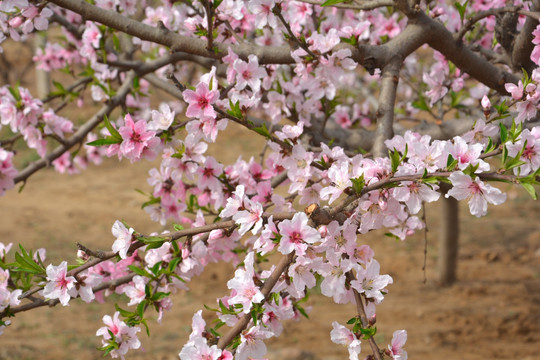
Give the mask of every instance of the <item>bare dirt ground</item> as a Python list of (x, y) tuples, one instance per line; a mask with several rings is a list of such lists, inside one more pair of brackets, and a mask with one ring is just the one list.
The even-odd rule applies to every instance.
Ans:
[[(376, 232), (359, 240), (373, 247), (381, 265), (381, 272), (390, 274), (394, 279), (386, 299), (378, 308), (376, 341), (383, 347), (390, 341), (392, 332), (398, 329), (407, 329), (409, 338), (406, 347), (410, 359), (515, 359), (540, 360), (540, 204), (530, 199), (523, 190), (502, 185), (502, 190), (509, 190), (510, 200), (502, 206), (490, 207), (488, 216), (480, 219), (472, 218), (463, 203), (460, 222), (462, 230), (458, 274), (460, 282), (449, 288), (441, 288), (436, 285), (437, 230), (439, 225), (438, 205), (427, 205), (428, 234), (427, 283), (423, 283), (423, 234), (418, 234), (404, 242), (397, 242)], [(131, 164), (110, 159), (103, 166), (90, 168), (82, 174), (73, 176), (61, 175), (47, 169), (33, 176), (22, 193), (12, 191), (0, 200), (0, 240), (5, 243), (11, 242), (33, 248), (46, 247), (48, 260), (57, 265), (63, 258), (74, 264), (77, 241), (93, 248), (110, 249), (113, 239), (110, 230), (115, 219), (123, 219), (138, 231), (146, 233), (163, 229), (139, 209), (144, 198), (133, 189), (149, 190), (146, 184), (147, 172), (154, 164), (147, 163)], [(18, 315), (0, 338), (0, 359), (99, 359), (100, 341), (94, 334), (101, 325), (102, 315), (114, 313), (114, 301), (119, 301), (125, 308), (125, 299), (116, 296), (102, 305), (70, 301), (70, 307), (42, 308)], [(229, 264), (208, 267), (204, 274), (190, 285), (191, 291), (174, 294), (174, 308), (166, 314), (162, 324), (150, 323), (152, 338), (141, 335), (144, 351), (128, 352), (128, 359), (178, 359), (177, 355), (189, 335), (192, 314), (205, 304), (213, 306), (216, 298), (227, 294), (226, 283), (234, 271)], [(268, 342), (270, 359), (348, 359), (346, 348), (331, 343), (329, 336), (332, 320), (344, 323), (355, 314), (353, 306), (338, 306), (319, 294), (314, 294), (309, 301), (312, 308), (310, 319), (286, 323), (283, 336)], [(253, 136), (232, 125), (226, 136), (227, 140), (223, 149), (212, 148), (212, 153), (224, 161), (231, 161), (247, 150), (258, 152), (253, 146)], [(368, 354), (369, 346), (364, 342), (363, 357)], [(212, 319), (210, 312), (205, 314), (208, 320)]]

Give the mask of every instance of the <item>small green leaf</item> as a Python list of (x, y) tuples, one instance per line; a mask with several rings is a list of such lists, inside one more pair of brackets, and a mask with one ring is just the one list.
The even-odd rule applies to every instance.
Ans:
[(454, 159), (452, 155), (449, 154), (447, 160), (447, 166), (448, 171), (450, 171), (454, 170), (457, 166), (459, 162), (457, 161), (459, 160)]
[(102, 146), (116, 144), (118, 144), (122, 142), (122, 141), (123, 140), (112, 137), (106, 137), (108, 138), (100, 139), (87, 143), (87, 145), (92, 146), (97, 146), (95, 147)]
[(242, 119), (243, 118), (243, 114), (240, 108), (240, 102), (238, 101), (235, 103), (231, 102), (233, 101), (229, 99), (229, 104), (230, 108), (231, 109), (226, 112), (236, 118)]
[(19, 84), (17, 83), (14, 87), (10, 86), (8, 86), (8, 89), (11, 94), (17, 102), (21, 101), (22, 98), (21, 97), (19, 89)]
[(350, 179), (353, 185), (353, 190), (354, 190), (356, 194), (361, 194), (365, 184), (364, 174), (363, 174), (359, 177)]
[(122, 137), (117, 130), (113, 127), (108, 118), (105, 114), (103, 118), (103, 119), (106, 127), (109, 131), (112, 137), (120, 140), (120, 142), (122, 141)]
[(425, 98), (423, 96), (419, 96), (418, 100), (414, 101), (412, 104), (413, 107), (420, 110), (429, 111), (430, 109), (430, 108), (426, 102)]
[(454, 1), (454, 5), (457, 9), (459, 13), (462, 24), (463, 23), (465, 15), (465, 13), (469, 0), (467, 0), (463, 5), (456, 1), (455, 3)]
[(178, 224), (174, 223), (176, 224), (173, 224), (173, 227), (175, 231), (179, 231), (184, 230), (184, 227), (182, 225)]
[(262, 126), (253, 128), (254, 131), (264, 136), (269, 139), (271, 138), (271, 135), (265, 123), (263, 123)]
[(400, 158), (401, 158), (398, 151), (396, 150), (393, 151), (393, 152), (389, 150), (389, 156), (391, 160), (392, 168), (392, 172), (395, 173), (400, 163)]
[(335, 5), (338, 4), (348, 2), (348, 0), (328, 0), (321, 4), (322, 7)]
[(529, 194), (534, 200), (538, 200), (538, 197), (535, 189), (534, 186), (528, 183), (525, 183), (521, 182), (521, 184), (523, 187)]
[(508, 137), (508, 131), (505, 125), (501, 123), (499, 123), (500, 133), (501, 144), (503, 144), (507, 141)]
[(131, 271), (140, 276), (147, 277), (149, 277), (149, 275), (145, 270), (135, 266), (131, 265), (128, 266), (128, 267)]

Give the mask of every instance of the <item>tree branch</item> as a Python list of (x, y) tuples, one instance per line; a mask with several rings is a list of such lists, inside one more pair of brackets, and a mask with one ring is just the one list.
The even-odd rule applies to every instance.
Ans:
[(39, 170), (49, 165), (53, 161), (59, 157), (72, 147), (77, 144), (83, 141), (87, 134), (91, 131), (103, 120), (104, 116), (108, 116), (124, 99), (131, 89), (133, 80), (135, 76), (135, 72), (131, 71), (128, 75), (123, 85), (119, 88), (116, 96), (115, 96), (104, 106), (71, 137), (65, 140), (65, 144), (58, 147), (41, 159), (30, 164), (24, 169), (14, 178), (14, 182), (18, 183), (22, 181), (26, 181), (30, 176)]
[[(533, 38), (532, 33), (538, 24), (538, 18), (533, 18), (528, 16), (523, 27), (515, 39), (513, 49), (511, 54), (511, 60), (513, 68), (517, 71), (520, 71), (523, 67), (530, 75), (536, 66), (530, 58), (534, 45), (532, 42)], [(531, 10), (536, 11), (540, 10), (540, 0), (533, 0)]]
[[(294, 252), (286, 256), (281, 259), (268, 279), (264, 283), (261, 289), (261, 293), (264, 295), (264, 299), (262, 303), (266, 302), (268, 299), (272, 289), (279, 279), (281, 275), (287, 268), (292, 262), (294, 258)], [(243, 331), (251, 320), (252, 317), (250, 313), (244, 315), (226, 334), (219, 338), (217, 346), (221, 349), (225, 349), (231, 341)]]
[(420, 23), (424, 26), (424, 31), (429, 35), (428, 44), (434, 49), (443, 54), (446, 58), (454, 63), (457, 67), (485, 85), (506, 96), (507, 92), (504, 86), (505, 83), (517, 83), (520, 78), (495, 66), (490, 63), (476, 54), (468, 47), (461, 42), (456, 41), (451, 33), (439, 22), (430, 18), (422, 12), (418, 12), (416, 21)]

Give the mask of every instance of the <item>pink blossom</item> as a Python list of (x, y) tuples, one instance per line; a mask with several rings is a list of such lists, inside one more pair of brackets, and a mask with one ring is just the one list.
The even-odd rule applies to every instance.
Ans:
[(186, 116), (193, 118), (200, 118), (205, 117), (216, 118), (216, 113), (212, 105), (219, 99), (219, 92), (216, 90), (209, 90), (208, 84), (204, 82), (200, 82), (197, 86), (195, 91), (188, 89), (183, 92), (183, 98), (188, 103), (188, 107), (186, 111)]
[(152, 121), (148, 125), (148, 129), (154, 131), (162, 131), (166, 130), (170, 127), (174, 120), (175, 112), (170, 109), (169, 105), (165, 103), (161, 103), (159, 107), (159, 111), (155, 110), (151, 111)]
[(321, 240), (320, 233), (315, 229), (308, 225), (308, 218), (306, 214), (302, 212), (295, 214), (291, 220), (283, 220), (278, 226), (282, 236), (278, 250), (283, 254), (288, 254), (295, 250), (297, 255), (304, 255), (308, 245), (306, 244), (313, 244)]
[(262, 227), (263, 221), (262, 215), (263, 213), (263, 208), (261, 204), (257, 202), (254, 202), (248, 199), (244, 201), (245, 210), (242, 210), (234, 214), (233, 219), (240, 227), (238, 231), (241, 236), (243, 235), (251, 229), (252, 234), (256, 235)]
[(13, 153), (5, 150), (0, 147), (0, 196), (4, 195), (5, 191), (6, 191), (14, 187), (14, 179), (16, 175), (17, 177), (18, 172), (13, 165), (12, 161)]
[(483, 150), (483, 146), (480, 144), (467, 144), (463, 138), (457, 136), (453, 138), (453, 143), (447, 143), (446, 150), (451, 154), (454, 159), (458, 161), (458, 168), (462, 170), (466, 169), (470, 165), (478, 166), (478, 171), (489, 171), (490, 168), (488, 163), (483, 160), (479, 158)]
[(537, 112), (538, 97), (534, 97), (534, 98), (527, 94), (527, 98), (523, 101), (519, 101), (516, 105), (516, 108), (519, 114), (515, 118), (516, 123), (522, 123), (525, 119), (530, 120), (536, 116)]
[(521, 153), (520, 160), (526, 163), (514, 169), (514, 173), (521, 175), (527, 175), (535, 171), (540, 167), (540, 138), (535, 137), (533, 133), (529, 129), (525, 129), (521, 134), (519, 140), (514, 143), (508, 142), (506, 146), (509, 156), (514, 157), (523, 149), (523, 152)]
[(199, 178), (198, 187), (201, 189), (208, 188), (214, 191), (219, 191), (221, 188), (221, 184), (218, 177), (223, 171), (223, 165), (217, 162), (214, 157), (207, 157), (203, 165), (198, 168), (197, 173), (199, 174)]
[(61, 304), (68, 307), (68, 303), (71, 297), (68, 292), (72, 288), (75, 286), (76, 281), (73, 276), (67, 276), (67, 262), (63, 261), (59, 266), (48, 265), (46, 269), (47, 275), (47, 282), (43, 291), (43, 297), (51, 299), (59, 299)]
[(260, 89), (261, 85), (261, 79), (267, 75), (266, 71), (263, 67), (259, 67), (258, 58), (254, 55), (249, 55), (248, 59), (250, 59), (248, 63), (240, 59), (235, 61), (233, 67), (237, 73), (236, 80), (237, 81), (236, 86), (236, 90), (242, 90), (249, 85), (252, 91), (257, 93)]
[(407, 340), (407, 334), (406, 330), (398, 330), (393, 333), (393, 337), (390, 345), (388, 345), (388, 349), (391, 355), (394, 360), (407, 360), (408, 356), (407, 352), (403, 348)]
[(347, 189), (352, 186), (352, 182), (350, 181), (349, 168), (349, 163), (342, 161), (333, 164), (328, 171), (328, 177), (331, 182), (331, 185), (322, 189), (320, 193), (320, 199), (326, 200), (330, 196), (328, 203), (330, 204), (336, 200)]
[(253, 267), (253, 261), (254, 253), (250, 252), (246, 257), (245, 262), (245, 269), (237, 269), (235, 272), (235, 277), (227, 282), (227, 287), (233, 291), (233, 295), (229, 300), (229, 304), (241, 304), (243, 308), (243, 313), (249, 313), (253, 303), (259, 303), (264, 300), (264, 296), (254, 282), (253, 279), (254, 272)]
[(95, 299), (95, 295), (92, 288), (100, 284), (104, 277), (96, 273), (87, 271), (83, 274), (79, 274), (75, 286), (69, 289), (69, 295), (73, 298), (79, 296), (84, 302), (89, 303)]
[(374, 299), (376, 303), (381, 303), (385, 296), (382, 293), (388, 285), (393, 283), (393, 279), (388, 275), (380, 275), (380, 264), (374, 259), (357, 273), (357, 280), (351, 281), (351, 286), (360, 293), (364, 293), (366, 297)]
[(517, 87), (515, 84), (511, 83), (506, 83), (505, 86), (506, 91), (507, 91), (511, 94), (512, 98), (516, 100), (520, 100), (523, 96), (523, 91), (524, 89), (523, 84), (521, 80), (519, 80)]
[(334, 321), (332, 324), (333, 328), (331, 332), (331, 339), (334, 343), (343, 345), (347, 346), (349, 353), (349, 360), (358, 360), (358, 357), (361, 351), (361, 343), (359, 339), (353, 334), (351, 330), (340, 324)]
[(426, 92), (426, 96), (428, 96), (430, 100), (430, 106), (434, 106), (432, 105), (446, 95), (448, 91), (447, 87), (443, 85), (445, 78), (445, 73), (441, 71), (433, 71), (428, 74), (424, 73), (423, 77), (423, 81), (429, 86), (429, 90)]
[(395, 198), (399, 201), (405, 202), (411, 214), (415, 214), (419, 212), (423, 201), (428, 202), (433, 202), (438, 200), (441, 194), (432, 188), (427, 185), (420, 182), (414, 182), (404, 182), (401, 187), (394, 188), (393, 194)]
[(451, 174), (449, 178), (453, 186), (445, 196), (447, 197), (452, 196), (458, 200), (468, 200), (469, 207), (471, 214), (480, 217), (487, 214), (487, 206), (488, 202), (495, 205), (501, 205), (506, 199), (506, 194), (503, 193), (498, 189), (481, 181), (478, 177), (474, 179), (460, 171)]
[[(103, 336), (102, 341), (103, 345), (108, 345), (112, 342), (118, 345), (118, 347), (111, 351), (110, 354), (113, 358), (121, 357), (123, 360), (125, 355), (129, 349), (138, 349), (141, 344), (136, 334), (142, 329), (135, 327), (129, 327), (126, 323), (119, 319), (120, 312), (116, 311), (112, 319), (108, 314), (103, 317), (103, 321), (106, 326), (99, 328), (96, 333), (96, 336)], [(111, 337), (111, 332), (112, 334), (115, 337)]]
[(124, 117), (125, 123), (118, 131), (122, 137), (123, 140), (119, 149), (122, 155), (128, 158), (131, 162), (138, 161), (145, 151), (148, 151), (160, 144), (160, 139), (156, 137), (156, 133), (153, 131), (147, 130), (147, 125), (145, 121), (141, 119), (135, 123), (130, 114), (126, 114), (125, 119)]
[(235, 360), (257, 359), (261, 358), (266, 354), (267, 350), (263, 340), (273, 336), (273, 334), (262, 326), (258, 325), (250, 328), (249, 330), (244, 330), (241, 334), (241, 342), (236, 351)]
[(127, 229), (123, 223), (117, 220), (116, 220), (112, 228), (112, 233), (116, 238), (111, 249), (118, 254), (124, 260), (127, 256), (127, 252), (131, 244), (132, 239), (134, 231), (134, 229), (132, 228)]
[(123, 289), (125, 294), (131, 299), (127, 305), (129, 306), (138, 304), (143, 301), (146, 297), (145, 289), (146, 285), (146, 281), (144, 277), (136, 275), (133, 279), (132, 285), (128, 285)]
[(270, 27), (275, 28), (277, 27), (277, 19), (272, 11), (275, 5), (275, 0), (254, 0), (248, 2), (248, 8), (250, 12), (256, 15), (255, 22), (256, 28), (261, 29), (268, 24)]

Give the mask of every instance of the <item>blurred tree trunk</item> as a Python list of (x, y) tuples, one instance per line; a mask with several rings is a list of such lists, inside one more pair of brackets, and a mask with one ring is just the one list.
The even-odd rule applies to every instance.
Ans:
[[(46, 97), (50, 90), (50, 81), (49, 72), (45, 71), (41, 69), (36, 69), (36, 76), (35, 78), (36, 82), (36, 86), (37, 96), (42, 99)], [(43, 50), (46, 44), (47, 40), (46, 35), (37, 33), (34, 40), (34, 54), (37, 54), (37, 49), (42, 48)]]
[[(442, 221), (439, 236), (439, 248), (438, 265), (439, 281), (442, 286), (451, 286), (456, 280), (458, 249), (459, 227), (458, 201), (452, 197), (447, 198), (442, 197)], [(441, 188), (443, 195), (451, 188), (448, 184), (442, 183)]]

